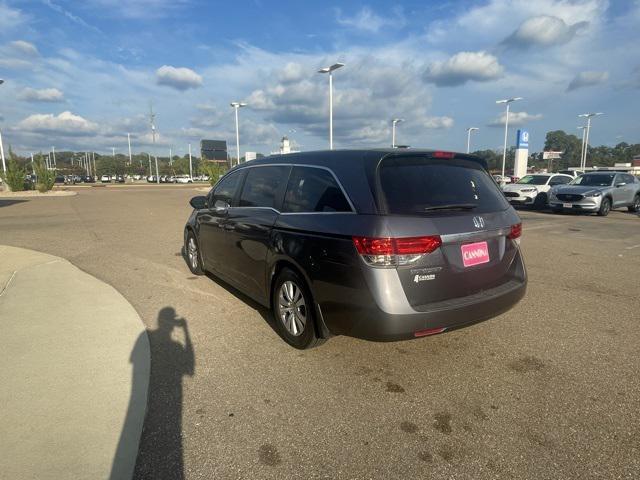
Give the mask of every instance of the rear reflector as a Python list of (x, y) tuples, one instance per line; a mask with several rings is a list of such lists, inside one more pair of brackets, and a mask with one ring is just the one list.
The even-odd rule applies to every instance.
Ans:
[(522, 232), (522, 225), (523, 224), (519, 223), (518, 224), (512, 225), (508, 237), (510, 239), (517, 239), (521, 236)]
[(397, 238), (352, 237), (355, 248), (365, 261), (372, 266), (378, 266), (385, 267), (401, 265), (406, 265), (414, 262), (419, 259), (422, 255), (430, 253), (434, 251), (440, 247), (442, 243), (440, 236), (434, 236), (411, 237)]
[(455, 157), (455, 153), (454, 152), (440, 151), (436, 151), (431, 154), (435, 158), (443, 158), (450, 159)]
[(446, 327), (442, 327), (438, 328), (435, 328), (422, 330), (414, 332), (414, 337), (422, 337), (436, 334), (441, 333), (446, 330)]

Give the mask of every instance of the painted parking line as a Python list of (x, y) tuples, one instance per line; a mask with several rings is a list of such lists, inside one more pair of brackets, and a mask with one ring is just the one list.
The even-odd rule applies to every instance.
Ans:
[(639, 248), (640, 246), (640, 244), (637, 244), (632, 246), (626, 247), (624, 248), (627, 250), (631, 250), (637, 248)]

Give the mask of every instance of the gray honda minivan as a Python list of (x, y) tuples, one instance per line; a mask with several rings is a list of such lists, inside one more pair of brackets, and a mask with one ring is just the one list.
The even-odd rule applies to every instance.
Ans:
[(283, 339), (295, 348), (308, 348), (333, 335), (345, 335), (378, 341), (392, 341), (432, 335), (494, 317), (515, 305), (525, 295), (527, 276), (519, 246), (522, 222), (496, 185), (482, 159), (468, 154), (421, 150), (378, 149), (321, 151), (276, 155), (238, 165), (221, 178), (207, 195), (191, 198), (193, 210), (184, 229), (184, 252), (190, 270), (195, 274), (210, 272), (274, 312), (276, 326)]

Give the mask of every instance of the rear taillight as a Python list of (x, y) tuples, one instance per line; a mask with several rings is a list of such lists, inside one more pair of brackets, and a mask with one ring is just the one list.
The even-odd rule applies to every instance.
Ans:
[(424, 236), (420, 237), (387, 238), (357, 237), (353, 237), (353, 242), (356, 249), (368, 265), (382, 267), (391, 267), (405, 265), (415, 262), (422, 256), (432, 252), (439, 248), (442, 243), (440, 236)]
[(451, 159), (455, 157), (455, 153), (454, 152), (440, 151), (436, 151), (431, 154), (435, 158), (442, 158)]
[(522, 225), (523, 224), (519, 223), (518, 224), (512, 225), (510, 229), (510, 234), (509, 232), (508, 238), (513, 239), (515, 239), (520, 237), (522, 233)]
[(518, 241), (522, 234), (522, 223), (511, 225), (510, 232), (507, 237), (514, 240)]

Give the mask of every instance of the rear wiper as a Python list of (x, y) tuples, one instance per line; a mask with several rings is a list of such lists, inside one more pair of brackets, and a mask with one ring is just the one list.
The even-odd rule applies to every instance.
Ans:
[(447, 204), (425, 207), (423, 211), (444, 210), (471, 210), (477, 207), (477, 204), (469, 203), (463, 203), (459, 204)]

